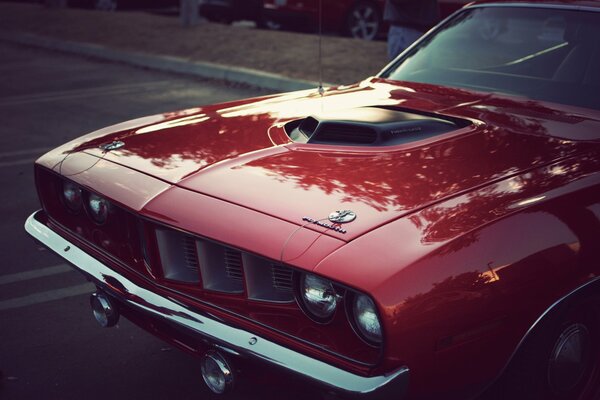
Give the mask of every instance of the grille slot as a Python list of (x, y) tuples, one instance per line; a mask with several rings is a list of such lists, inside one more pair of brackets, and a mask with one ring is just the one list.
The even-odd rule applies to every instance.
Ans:
[(293, 270), (289, 268), (278, 265), (272, 265), (272, 284), (275, 289), (279, 291), (292, 292), (293, 288)]
[(242, 256), (246, 275), (246, 281), (248, 296), (249, 299), (273, 302), (290, 302), (294, 300), (292, 285), (292, 270), (282, 266), (276, 265), (269, 261), (249, 254), (244, 253)]
[(184, 258), (186, 263), (185, 267), (190, 270), (194, 272), (194, 274), (198, 275), (198, 257), (196, 252), (195, 239), (187, 235), (182, 235), (182, 247)]
[(178, 282), (195, 283), (199, 282), (198, 263), (198, 258), (196, 253), (194, 239), (188, 235), (176, 231), (165, 229), (157, 229), (156, 234), (163, 274), (164, 278)]
[(225, 253), (224, 258), (226, 275), (231, 279), (241, 281), (243, 281), (242, 258), (240, 251), (235, 251), (231, 249), (225, 248)]
[(241, 253), (217, 244), (201, 240), (196, 240), (196, 249), (198, 256), (203, 285), (204, 289), (229, 293), (243, 293), (244, 289), (244, 273)]

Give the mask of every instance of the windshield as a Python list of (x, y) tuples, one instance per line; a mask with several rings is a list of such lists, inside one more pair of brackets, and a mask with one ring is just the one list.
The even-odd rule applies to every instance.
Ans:
[(522, 96), (527, 98), (596, 109), (600, 109), (600, 13), (552, 8), (534, 8), (503, 6), (489, 6), (465, 10), (446, 22), (432, 34), (381, 73), (383, 78), (458, 87), (487, 92), (496, 92)]

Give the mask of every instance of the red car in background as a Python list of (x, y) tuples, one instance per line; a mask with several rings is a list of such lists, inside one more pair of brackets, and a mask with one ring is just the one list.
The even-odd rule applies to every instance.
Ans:
[[(322, 0), (322, 21), (324, 30), (338, 32), (344, 35), (361, 39), (372, 40), (384, 34), (386, 25), (383, 21), (383, 13), (385, 0)], [(284, 26), (296, 28), (313, 29), (318, 26), (319, 16), (319, 0), (264, 0), (262, 19), (261, 23), (267, 27), (278, 28)], [(439, 3), (442, 19), (469, 2), (462, 0), (440, 0)]]

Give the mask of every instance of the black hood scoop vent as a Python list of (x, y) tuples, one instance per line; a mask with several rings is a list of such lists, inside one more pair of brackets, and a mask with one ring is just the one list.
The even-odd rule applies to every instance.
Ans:
[(467, 121), (453, 118), (434, 116), (395, 109), (375, 107), (365, 107), (318, 115), (293, 121), (286, 125), (286, 131), (293, 141), (303, 143), (368, 146), (388, 146), (408, 143), (428, 138), (462, 128), (471, 123)]
[(376, 143), (378, 136), (376, 130), (368, 126), (356, 125), (345, 123), (341, 123), (323, 122), (319, 128), (309, 140), (310, 143), (332, 143), (365, 144), (372, 144)]

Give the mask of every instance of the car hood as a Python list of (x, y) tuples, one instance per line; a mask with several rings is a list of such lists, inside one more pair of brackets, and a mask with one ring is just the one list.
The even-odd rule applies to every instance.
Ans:
[[(63, 146), (62, 152), (82, 151), (158, 178), (168, 183), (273, 216), (348, 241), (390, 221), (438, 202), (521, 172), (574, 154), (585, 146), (582, 140), (595, 140), (591, 132), (600, 132), (598, 121), (581, 115), (576, 111), (519, 99), (501, 98), (462, 90), (371, 79), (360, 84), (330, 90), (322, 97), (312, 91), (307, 91), (192, 109), (140, 119), (96, 132)], [(459, 119), (466, 124), (441, 135), (392, 146), (360, 146), (293, 143), (284, 129), (286, 123), (326, 111), (346, 112), (350, 115), (363, 107), (393, 107), (438, 117)], [(358, 217), (350, 223), (334, 226), (326, 219), (335, 210), (352, 210)], [(99, 146), (118, 141), (124, 143), (122, 148), (106, 151)]]

